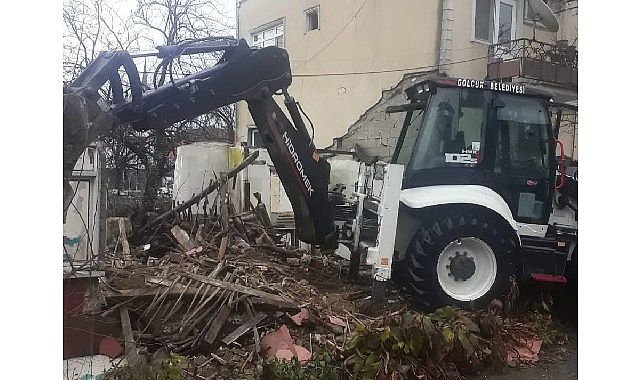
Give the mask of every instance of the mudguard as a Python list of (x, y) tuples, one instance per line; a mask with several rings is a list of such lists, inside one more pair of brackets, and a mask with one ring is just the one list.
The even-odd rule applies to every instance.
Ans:
[(503, 217), (516, 232), (518, 228), (517, 222), (513, 219), (512, 214), (507, 204), (500, 195), (487, 187), (476, 185), (438, 185), (434, 186), (422, 187), (407, 189), (401, 191), (400, 201), (407, 206), (414, 209), (420, 209), (425, 207), (446, 204), (463, 203), (480, 205), (494, 211)]

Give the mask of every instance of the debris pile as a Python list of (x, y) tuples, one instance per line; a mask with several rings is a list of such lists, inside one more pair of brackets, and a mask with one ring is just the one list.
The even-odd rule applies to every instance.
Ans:
[[(347, 270), (348, 263), (332, 254), (311, 253), (288, 245), (259, 207), (238, 214), (227, 198), (226, 179), (219, 184), (215, 182), (191, 200), (161, 215), (151, 215), (142, 223), (121, 219), (117, 220), (118, 242), (112, 253), (104, 256), (106, 279), (101, 285), (104, 307), (100, 315), (117, 319), (124, 356), (132, 369), (165, 358), (164, 363), (181, 362), (182, 377), (200, 379), (227, 378), (297, 378), (302, 374), (310, 378), (345, 378), (350, 375), (377, 378), (427, 378), (462, 379), (461, 374), (473, 374), (489, 367), (501, 368), (512, 363), (535, 363), (542, 344), (531, 325), (502, 317), (503, 303), (495, 301), (488, 310), (474, 313), (451, 308), (442, 308), (430, 314), (417, 313), (391, 285), (387, 300), (374, 315), (364, 312), (370, 292), (371, 279), (363, 278), (363, 283), (348, 282), (340, 278)], [(215, 188), (219, 191), (218, 204), (203, 215), (193, 216), (188, 206), (200, 203)], [(233, 178), (233, 171), (219, 178)]]
[[(161, 215), (148, 217), (144, 225), (118, 219), (119, 240), (113, 252), (105, 255), (106, 281), (101, 285), (105, 303), (103, 316), (111, 315), (120, 317), (125, 355), (129, 363), (148, 360), (159, 349), (198, 359), (192, 372), (204, 377), (205, 368), (225, 369), (238, 373), (264, 358), (296, 359), (302, 363), (306, 362), (319, 347), (344, 348), (350, 332), (347, 318), (359, 316), (358, 301), (366, 302), (368, 284), (346, 283), (340, 279), (346, 266), (343, 260), (333, 254), (311, 253), (283, 243), (285, 237), (273, 228), (258, 207), (238, 214), (226, 197), (226, 180), (212, 185), (191, 200)], [(208, 214), (195, 216), (190, 214), (188, 205), (198, 204), (213, 189), (219, 189), (219, 205)], [(233, 172), (226, 177), (233, 178)]]

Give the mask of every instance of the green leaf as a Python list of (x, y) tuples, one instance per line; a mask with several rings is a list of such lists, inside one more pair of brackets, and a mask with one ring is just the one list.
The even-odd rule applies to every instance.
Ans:
[(455, 335), (451, 328), (449, 327), (444, 327), (442, 330), (442, 335), (446, 342), (450, 343), (454, 342), (455, 336)]
[(466, 351), (468, 358), (472, 356), (474, 353), (474, 349), (470, 341), (466, 335), (462, 334), (458, 336), (459, 341), (464, 350)]
[(364, 366), (363, 370), (363, 374), (364, 378), (373, 378), (380, 369), (382, 365), (382, 362), (379, 355), (376, 353), (371, 353), (366, 360)]
[(368, 366), (372, 366), (372, 365), (377, 363), (380, 364), (380, 356), (378, 353), (374, 352), (373, 352), (369, 354), (365, 361), (365, 365)]
[(347, 349), (350, 350), (361, 346), (364, 340), (364, 336), (360, 334), (358, 334), (347, 343)]
[(467, 317), (462, 317), (462, 320), (464, 324), (468, 331), (476, 333), (480, 333), (480, 330), (477, 324)]
[(423, 343), (420, 335), (418, 334), (413, 334), (410, 339), (409, 345), (410, 351), (414, 356), (418, 356), (423, 346)]
[(443, 319), (451, 319), (454, 315), (456, 310), (454, 307), (450, 306), (446, 306), (436, 310), (434, 313)]
[(432, 321), (429, 317), (426, 316), (422, 318), (422, 323), (423, 329), (428, 336), (432, 335), (436, 333), (436, 330)]
[(388, 340), (390, 336), (390, 328), (389, 326), (385, 326), (383, 330), (379, 335), (381, 341), (384, 342)]

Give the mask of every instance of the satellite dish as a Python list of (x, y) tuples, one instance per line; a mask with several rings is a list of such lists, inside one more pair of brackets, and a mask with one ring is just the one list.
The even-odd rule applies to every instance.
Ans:
[(553, 32), (557, 32), (559, 30), (559, 26), (558, 22), (551, 9), (541, 0), (527, 0), (529, 5), (532, 10), (534, 14), (534, 34), (536, 27), (536, 22), (540, 22), (549, 30)]

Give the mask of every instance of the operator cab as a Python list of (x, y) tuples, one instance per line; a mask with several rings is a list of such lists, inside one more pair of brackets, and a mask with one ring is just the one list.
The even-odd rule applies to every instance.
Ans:
[(410, 103), (399, 107), (389, 107), (388, 112), (406, 111), (406, 116), (391, 163), (405, 165), (403, 189), (435, 185), (482, 185), (490, 188), (499, 194), (509, 206), (516, 221), (522, 223), (547, 224), (551, 208), (556, 165), (554, 153), (554, 136), (548, 107), (552, 96), (546, 92), (515, 83), (446, 78), (435, 78), (418, 83), (405, 90)]

